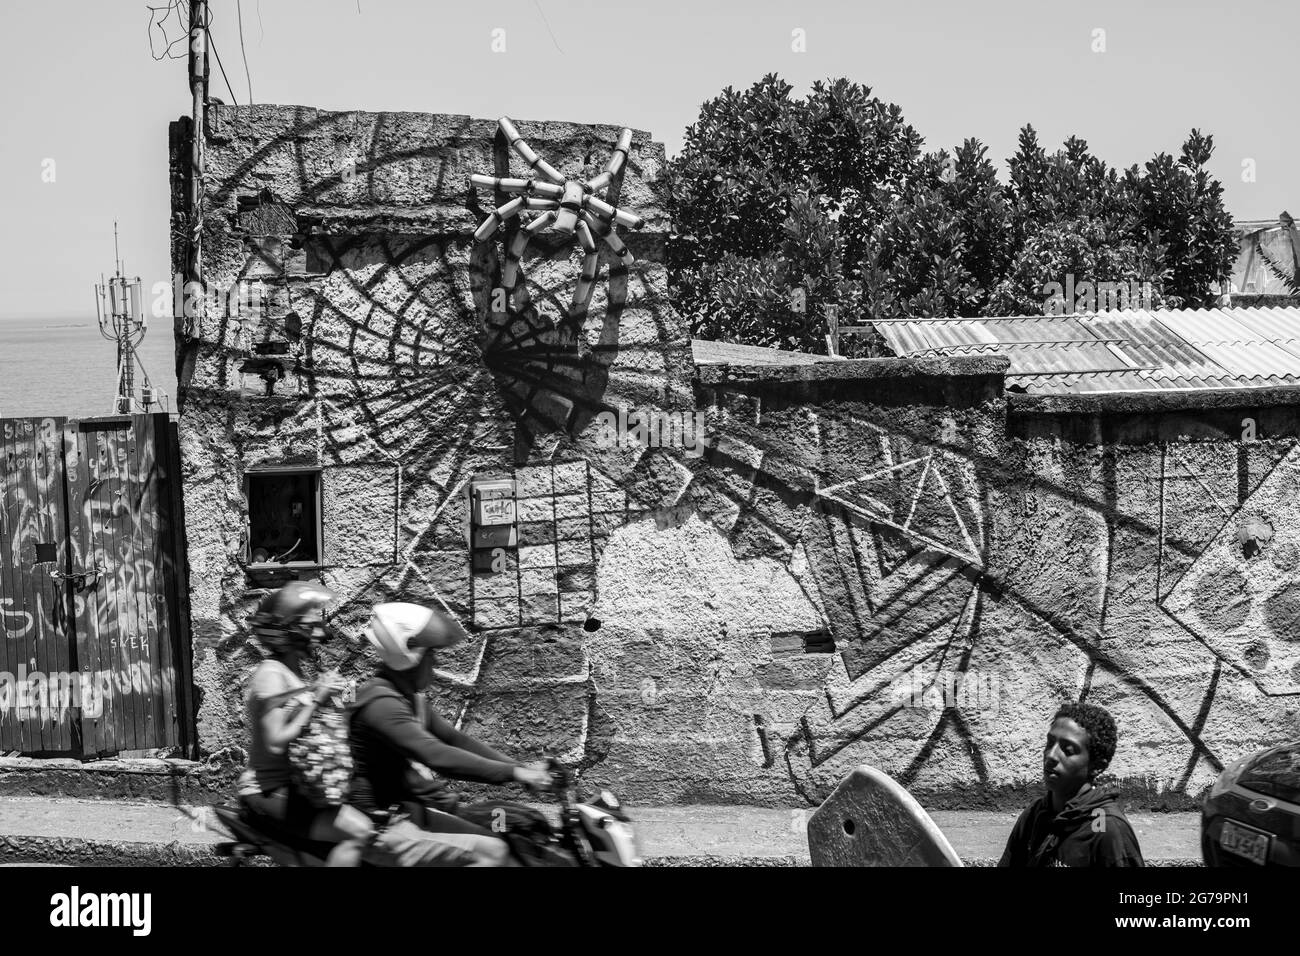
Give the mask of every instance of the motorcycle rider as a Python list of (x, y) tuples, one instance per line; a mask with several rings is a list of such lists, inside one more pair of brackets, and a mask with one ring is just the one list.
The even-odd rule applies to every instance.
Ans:
[[(431, 684), (435, 649), (454, 646), (465, 638), (465, 631), (456, 620), (426, 607), (407, 603), (375, 604), (365, 635), (377, 652), (381, 662), (374, 677), (359, 689), (350, 718), (350, 738), (355, 769), (349, 803), (369, 815), (401, 803), (424, 825), (408, 820), (382, 830), (365, 857), (385, 865), (419, 866), (506, 865), (511, 861), (507, 844), (487, 830), (445, 815), (455, 813), (456, 794), (437, 778), (418, 779), (412, 772), (412, 764), (450, 778), (497, 784), (514, 783), (537, 790), (549, 789), (550, 775), (541, 765), (525, 766), (461, 731), (429, 707), (422, 692)], [(426, 816), (418, 811), (425, 806), (441, 812)]]
[(316, 709), (343, 685), (334, 671), (325, 674), (311, 687), (304, 682), (302, 666), (313, 641), (324, 638), (322, 607), (337, 597), (334, 592), (316, 583), (293, 581), (263, 598), (251, 620), (253, 633), (268, 655), (251, 674), (244, 704), (251, 734), (248, 766), (239, 780), (239, 799), (246, 812), (273, 820), (293, 835), (337, 844), (327, 857), (327, 866), (359, 866), (362, 848), (373, 834), (371, 819), (349, 805), (319, 809), (293, 787), (292, 769), (287, 754), (289, 745), (305, 731)]

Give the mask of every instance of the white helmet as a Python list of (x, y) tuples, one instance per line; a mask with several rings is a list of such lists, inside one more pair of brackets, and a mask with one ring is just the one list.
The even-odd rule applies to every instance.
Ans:
[(384, 603), (373, 606), (369, 624), (363, 633), (376, 649), (384, 664), (394, 670), (403, 671), (413, 668), (420, 662), (426, 649), (454, 646), (466, 637), (465, 631), (455, 619), (433, 609), (410, 603)]

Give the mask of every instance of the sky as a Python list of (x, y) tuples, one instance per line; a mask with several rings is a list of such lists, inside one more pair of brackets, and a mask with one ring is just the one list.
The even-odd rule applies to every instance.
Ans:
[[(213, 60), (210, 95), (243, 103), (252, 101), (336, 109), (393, 110), (609, 123), (650, 131), (675, 156), (702, 104), (728, 86), (744, 88), (776, 71), (802, 96), (816, 79), (845, 76), (899, 107), (933, 150), (979, 137), (1003, 171), (1022, 125), (1032, 123), (1049, 148), (1077, 134), (1103, 159), (1122, 168), (1179, 148), (1193, 126), (1215, 136), (1211, 172), (1224, 183), (1227, 207), (1237, 219), (1272, 219), (1285, 208), (1300, 216), (1300, 125), (1294, 123), (1293, 43), (1300, 30), (1300, 2), (1261, 0), (1245, 7), (1216, 0), (1109, 2), (930, 0), (800, 0), (493, 0), (212, 0), (213, 39), (231, 90)], [(150, 8), (140, 0), (65, 0), (55, 3), (0, 1), (0, 280), (0, 318), (92, 318), (94, 281), (113, 267), (113, 221), (118, 221), (127, 272), (151, 284), (169, 278), (168, 123), (190, 110), (184, 59), (155, 60), (149, 45)], [(179, 36), (174, 15), (167, 34)], [(155, 51), (166, 44), (155, 29)]]

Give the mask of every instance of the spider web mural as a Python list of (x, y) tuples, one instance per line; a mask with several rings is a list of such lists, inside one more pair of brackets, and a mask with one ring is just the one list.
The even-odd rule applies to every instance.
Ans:
[[(411, 600), (442, 606), (476, 628), (474, 638), (441, 660), (440, 692), (465, 726), (491, 722), (497, 740), (512, 727), (537, 727), (527, 711), (551, 713), (549, 749), (579, 762), (599, 759), (587, 742), (599, 718), (580, 627), (594, 598), (595, 567), (609, 534), (640, 513), (674, 499), (684, 479), (664, 449), (596, 443), (593, 416), (614, 409), (690, 407), (686, 328), (668, 305), (661, 251), (664, 220), (645, 184), (662, 164), (662, 148), (627, 130), (612, 140), (600, 127), (524, 123), (540, 150), (591, 185), (572, 233), (531, 228), (510, 216), (496, 235), (471, 236), (488, 213), (485, 190), (470, 185), (470, 171), (497, 190), (546, 193), (512, 171), (529, 150), (483, 120), (404, 115), (214, 108), (210, 169), (224, 172), (210, 198), (204, 242), (213, 278), (269, 282), (267, 299), (252, 315), (210, 314), (196, 339), (189, 416), (227, 421), (237, 453), (246, 461), (274, 448), (289, 459), (321, 464), (340, 508), (360, 507), (344, 494), (351, 487), (379, 501), (394, 481), (393, 556), (331, 540), (338, 515), (326, 532), (328, 550), (350, 557), (323, 573), (344, 599), (334, 623), (354, 631), (376, 600)], [(520, 546), (499, 574), (471, 574), (466, 543), (466, 489), (471, 476), (512, 476), (519, 486)], [(642, 223), (614, 205), (628, 187), (650, 213), (651, 230), (624, 243), (615, 227)], [(204, 387), (239, 387), (254, 400), (236, 410), (203, 409)], [(237, 632), (246, 583), (227, 574), (224, 612)], [(542, 648), (554, 653), (542, 675), (519, 668), (520, 658), (535, 662)]]

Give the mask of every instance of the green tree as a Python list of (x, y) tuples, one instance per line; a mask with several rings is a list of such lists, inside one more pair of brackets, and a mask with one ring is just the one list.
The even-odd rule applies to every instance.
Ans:
[[(1223, 206), (1221, 185), (1204, 169), (1213, 151), (1212, 139), (1193, 129), (1177, 162), (1165, 153), (1121, 173), (1091, 153), (1085, 140), (1072, 136), (1053, 154), (1042, 148), (1031, 125), (1022, 129), (1005, 185), (978, 140), (922, 156), (920, 135), (904, 121), (900, 109), (873, 97), (869, 88), (842, 79), (818, 82), (803, 100), (791, 98), (792, 87), (772, 73), (742, 93), (729, 87), (702, 107), (699, 120), (687, 130), (685, 148), (668, 168), (669, 204), (676, 227), (667, 249), (670, 294), (698, 337), (823, 352), (828, 307), (847, 324), (888, 317), (1032, 314), (1045, 310), (1048, 283), (1150, 283), (1151, 301), (1135, 305), (1210, 306), (1237, 250), (1230, 217)], [(857, 343), (870, 354), (875, 342)]]
[(816, 84), (805, 100), (792, 99), (792, 87), (772, 73), (742, 93), (729, 88), (702, 107), (699, 120), (687, 130), (684, 152), (669, 166), (670, 205), (676, 229), (667, 246), (670, 289), (675, 307), (689, 319), (694, 335), (789, 348), (824, 350), (825, 307), (832, 306), (848, 317), (861, 309), (861, 271), (869, 239), (908, 188), (919, 161), (921, 137), (903, 121), (899, 107), (874, 99), (869, 89), (842, 79)]
[(1231, 217), (1223, 205), (1223, 184), (1211, 178), (1205, 167), (1214, 152), (1213, 137), (1192, 129), (1178, 160), (1162, 152), (1146, 164), (1144, 176), (1133, 169), (1126, 174), (1126, 186), (1138, 219), (1137, 236), (1164, 244), (1163, 260), (1167, 270), (1163, 290), (1174, 307), (1197, 308), (1213, 307), (1217, 298), (1217, 285), (1227, 277), (1238, 250)]

